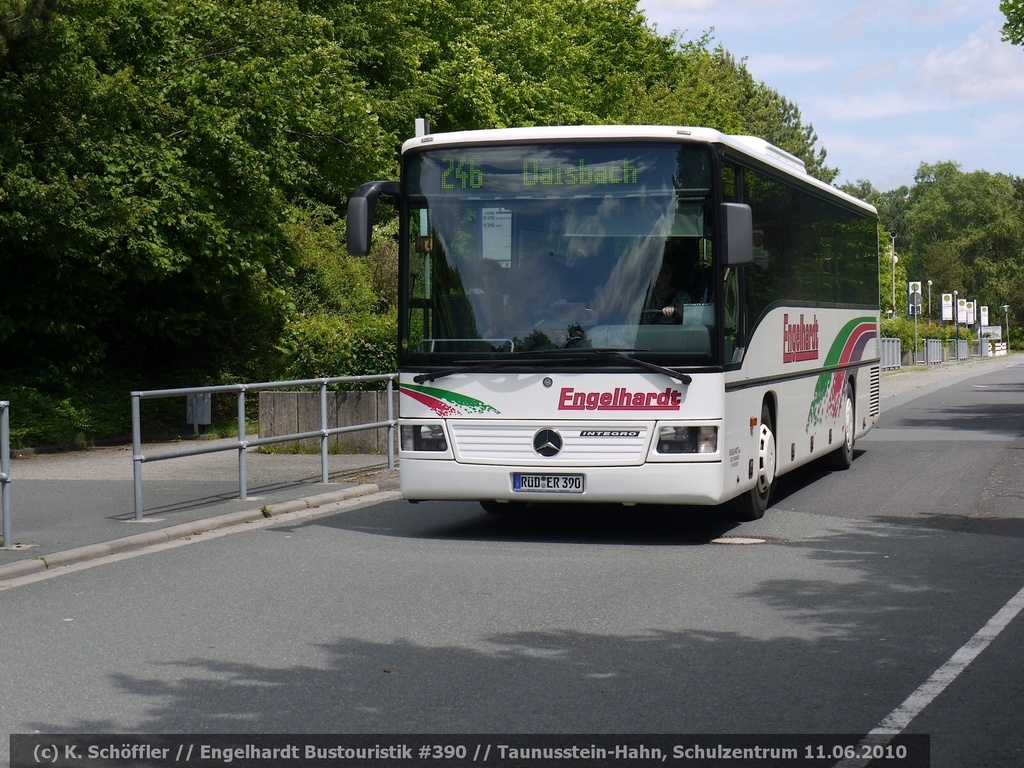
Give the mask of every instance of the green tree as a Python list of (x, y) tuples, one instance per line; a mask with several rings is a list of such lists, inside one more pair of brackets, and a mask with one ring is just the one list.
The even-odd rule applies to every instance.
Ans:
[(854, 183), (845, 183), (837, 186), (843, 191), (849, 194), (873, 205), (877, 208), (881, 200), (882, 195), (869, 181), (861, 179)]
[(1000, 0), (1000, 11), (1004, 14), (1006, 21), (1002, 29), (1003, 40), (1019, 45), (1024, 44), (1024, 2), (1020, 0)]
[(957, 291), (961, 297), (976, 299), (983, 305), (998, 306), (1009, 304), (1015, 308), (1024, 306), (1024, 293), (1020, 292), (1024, 246), (1024, 209), (1018, 181), (1005, 175), (982, 172), (964, 173), (956, 163), (943, 162), (935, 164), (922, 164), (917, 173), (905, 219), (912, 257), (909, 272), (918, 280), (932, 279), (936, 288), (943, 292)]
[(32, 37), (51, 15), (57, 4), (57, 0), (0, 0), (0, 59), (4, 58), (13, 48), (17, 48), (22, 42)]
[(0, 341), (13, 368), (61, 378), (106, 365), (123, 366), (151, 377), (254, 371), (270, 363), (286, 306), (286, 290), (296, 257), (284, 227), (294, 207), (333, 213), (353, 186), (391, 163), (392, 150), (374, 118), (372, 106), (327, 21), (274, 0), (203, 0), (184, 4), (154, 0), (68, 0), (15, 61), (0, 63), (0, 265), (19, 279), (0, 285)]
[[(908, 298), (907, 292), (908, 272), (906, 255), (899, 248), (894, 249), (891, 234), (881, 226), (879, 234), (880, 251), (879, 266), (879, 303), (883, 316), (892, 315), (906, 317)], [(892, 259), (893, 255), (897, 256), (894, 264)]]
[[(394, 245), (384, 236), (370, 260), (350, 260), (342, 251), (340, 217), (346, 197), (362, 181), (397, 175), (397, 151), (417, 117), (430, 117), (435, 130), (578, 123), (652, 123), (711, 126), (728, 133), (756, 133), (803, 159), (811, 173), (829, 181), (835, 175), (796, 106), (748, 72), (743, 62), (713, 43), (710, 30), (691, 42), (653, 30), (634, 0), (528, 0), (513, 6), (471, 0), (61, 0), (0, 0), (0, 270), (17, 278), (0, 281), (0, 342), (5, 352), (4, 376), (29, 383), (127, 371), (132, 386), (203, 382), (209, 378), (265, 377), (282, 368), (300, 374), (354, 372), (387, 364), (394, 323)], [(337, 339), (355, 335), (362, 341), (340, 346)]]
[[(344, 54), (349, 64), (349, 76), (364, 88), (367, 99), (367, 108), (394, 149), (408, 135), (416, 117), (430, 117), (434, 96), (425, 84), (426, 62), (436, 46), (428, 14), (433, 4), (424, 0), (375, 0), (369, 3), (352, 0), (299, 0), (299, 7), (306, 13), (327, 20), (331, 26), (331, 40)], [(377, 174), (383, 176), (394, 173), (394, 159), (383, 158)]]
[(619, 120), (635, 92), (655, 82), (671, 61), (673, 41), (653, 34), (633, 0), (610, 0), (596, 4), (587, 0), (531, 0), (513, 6), (472, 0), (424, 3), (423, 28), (434, 42), (423, 54), (421, 85), (432, 97), (431, 119), (438, 130), (528, 125), (610, 122)]
[(746, 68), (720, 46), (712, 51), (710, 32), (689, 43), (678, 34), (661, 35), (650, 26), (634, 0), (531, 0), (511, 6), (472, 0), (387, 0), (367, 6), (338, 0), (311, 0), (308, 6), (333, 21), (360, 77), (377, 103), (382, 126), (394, 136), (396, 145), (407, 135), (415, 117), (429, 117), (435, 131), (527, 125), (599, 123), (650, 123), (711, 126), (727, 132), (759, 134), (802, 158), (813, 174), (830, 181), (836, 171), (826, 167), (812, 127), (803, 125), (799, 110), (774, 90), (754, 80)]
[(742, 106), (744, 95), (743, 83), (738, 77), (734, 58), (720, 47), (711, 50), (711, 35), (707, 33), (695, 41), (685, 42), (678, 39), (667, 69), (645, 89), (634, 93), (629, 103), (632, 111), (627, 122), (673, 125), (698, 125), (712, 127), (727, 133), (743, 133)]

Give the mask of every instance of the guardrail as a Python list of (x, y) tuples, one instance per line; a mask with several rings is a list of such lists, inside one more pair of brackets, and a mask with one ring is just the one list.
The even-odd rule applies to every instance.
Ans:
[(0, 401), (0, 516), (2, 516), (2, 546), (6, 548), (13, 547), (12, 520), (10, 484), (12, 482), (10, 464), (9, 401)]
[[(394, 432), (397, 422), (393, 412), (393, 384), (398, 374), (341, 377), (157, 390), (131, 392), (133, 435), (133, 470), (135, 521), (143, 521), (142, 467), (144, 463), (233, 450), (238, 452), (239, 472), (239, 499), (247, 500), (246, 450), (252, 447), (295, 440), (320, 438), (322, 483), (328, 483), (328, 440), (332, 435), (363, 430), (388, 428), (388, 469), (395, 467)], [(143, 455), (141, 444), (141, 400), (149, 399), (212, 394), (216, 393), (236, 393), (238, 421), (236, 442), (226, 444), (202, 446), (147, 455)], [(245, 397), (248, 391), (320, 386), (320, 430), (250, 439), (246, 436)], [(328, 426), (327, 407), (327, 390), (329, 385), (343, 383), (366, 383), (387, 381), (387, 418), (383, 421), (332, 428)]]

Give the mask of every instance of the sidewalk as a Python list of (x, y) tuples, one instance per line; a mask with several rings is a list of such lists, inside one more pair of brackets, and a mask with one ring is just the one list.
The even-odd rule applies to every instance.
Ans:
[[(320, 454), (264, 454), (250, 450), (247, 454), (247, 500), (238, 500), (239, 472), (237, 451), (230, 451), (142, 464), (143, 522), (135, 522), (132, 449), (126, 446), (62, 453), (32, 455), (12, 460), (11, 502), (13, 547), (0, 549), (0, 582), (19, 576), (168, 541), (200, 532), (398, 488), (398, 470), (388, 470), (385, 455), (329, 455), (330, 483), (321, 483)], [(932, 366), (916, 366), (883, 373), (881, 387), (883, 421), (887, 401), (890, 408), (959, 379), (972, 377), (998, 368), (1024, 364), (1024, 355), (1013, 355)], [(174, 450), (175, 445), (144, 445), (143, 454)]]
[(997, 357), (975, 357), (959, 362), (949, 362), (937, 365), (927, 365), (905, 366), (900, 369), (889, 371), (883, 371), (881, 380), (882, 418), (884, 419), (887, 404), (891, 408), (958, 380), (969, 378), (994, 370), (1013, 366), (1024, 365), (1024, 355), (1015, 353)]
[[(11, 460), (11, 524), (13, 547), (0, 548), (0, 581), (52, 568), (167, 541), (200, 532), (397, 488), (398, 470), (388, 470), (386, 455), (328, 455), (329, 483), (321, 483), (321, 454), (264, 454), (251, 449), (246, 453), (247, 499), (239, 499), (239, 463), (237, 450), (142, 463), (143, 522), (135, 521), (133, 463), (130, 445), (59, 453), (32, 454)], [(143, 456), (180, 449), (181, 444), (143, 445)]]

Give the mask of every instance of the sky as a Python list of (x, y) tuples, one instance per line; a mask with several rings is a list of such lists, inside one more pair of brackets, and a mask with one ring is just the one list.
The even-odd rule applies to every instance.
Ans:
[(812, 126), (826, 155), (825, 164), (840, 170), (834, 184), (866, 180), (881, 192), (912, 185), (920, 164), (954, 161), (966, 172), (983, 171), (1024, 177), (1024, 47), (1001, 41), (1001, 29), (1005, 21), (997, 0), (690, 0), (639, 0), (639, 8), (662, 36), (680, 32), (684, 40), (695, 41), (710, 29), (712, 49), (720, 45), (747, 65), (749, 73), (799, 108), (803, 124)]

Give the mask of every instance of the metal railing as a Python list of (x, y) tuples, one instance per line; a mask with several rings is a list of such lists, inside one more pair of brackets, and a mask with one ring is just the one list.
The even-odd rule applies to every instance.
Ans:
[(897, 338), (880, 338), (881, 358), (881, 366), (882, 370), (899, 369), (902, 365), (902, 358), (901, 341)]
[(952, 339), (950, 342), (950, 359), (958, 361), (964, 360), (968, 360), (970, 356), (969, 343), (967, 340), (959, 339)]
[(12, 528), (11, 494), (10, 485), (12, 481), (10, 465), (10, 439), (9, 416), (9, 401), (0, 401), (0, 516), (2, 516), (2, 545), (6, 548), (14, 547)]
[[(239, 478), (239, 500), (247, 500), (246, 452), (248, 448), (294, 440), (320, 438), (322, 483), (329, 483), (328, 456), (328, 440), (332, 435), (363, 430), (388, 428), (388, 469), (395, 469), (394, 432), (398, 422), (393, 413), (393, 382), (398, 378), (397, 374), (374, 375), (327, 378), (143, 391), (131, 392), (133, 435), (133, 469), (135, 521), (143, 521), (142, 467), (144, 463), (233, 450), (238, 452)], [(217, 393), (237, 393), (237, 440), (227, 444), (201, 446), (143, 456), (141, 441), (141, 400)], [(320, 386), (320, 430), (261, 438), (249, 439), (246, 433), (245, 397), (248, 391)], [(385, 421), (339, 427), (328, 427), (327, 391), (329, 385), (341, 383), (367, 383), (387, 381), (387, 417)]]
[(943, 362), (943, 345), (941, 339), (928, 338), (923, 340), (924, 346), (924, 358), (921, 362), (930, 365), (936, 365)]

